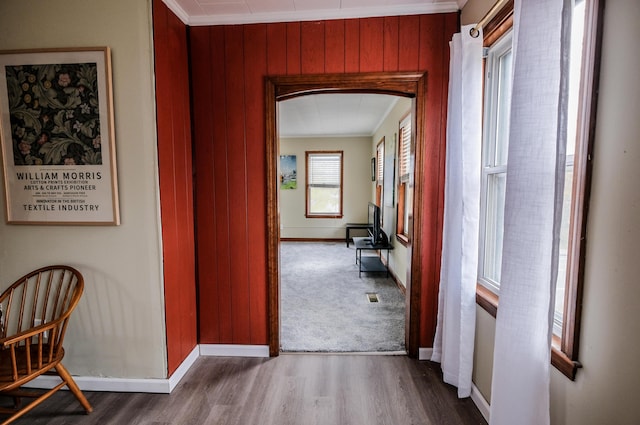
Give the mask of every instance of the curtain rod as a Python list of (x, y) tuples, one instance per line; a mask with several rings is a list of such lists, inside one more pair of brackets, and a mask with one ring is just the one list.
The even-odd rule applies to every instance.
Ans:
[(473, 38), (477, 38), (480, 34), (479, 29), (481, 29), (487, 22), (493, 18), (495, 14), (499, 11), (508, 0), (497, 0), (495, 4), (491, 8), (477, 24), (471, 29), (470, 29), (469, 33)]

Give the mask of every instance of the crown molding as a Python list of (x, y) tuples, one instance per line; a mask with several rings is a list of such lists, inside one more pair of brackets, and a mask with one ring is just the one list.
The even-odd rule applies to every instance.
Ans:
[(169, 9), (186, 25), (189, 25), (189, 20), (190, 18), (186, 11), (178, 4), (176, 0), (162, 0)]
[(345, 19), (390, 16), (414, 15), (457, 12), (459, 9), (458, 2), (454, 0), (447, 2), (415, 4), (407, 5), (394, 5), (375, 7), (297, 11), (248, 14), (208, 15), (188, 15), (176, 0), (163, 0), (169, 9), (186, 25), (193, 26), (228, 25), (243, 24), (288, 22)]

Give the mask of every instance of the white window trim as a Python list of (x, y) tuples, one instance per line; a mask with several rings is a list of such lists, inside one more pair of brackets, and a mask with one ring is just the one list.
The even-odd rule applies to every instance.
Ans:
[[(485, 112), (483, 130), (482, 168), (481, 185), (480, 232), (478, 271), (478, 282), (494, 293), (499, 294), (500, 283), (485, 277), (485, 246), (487, 230), (486, 225), (487, 215), (487, 193), (489, 176), (504, 173), (506, 176), (507, 164), (496, 166), (492, 165), (496, 147), (496, 134), (498, 130), (496, 116), (498, 108), (498, 90), (499, 78), (492, 78), (498, 73), (499, 63), (497, 59), (512, 49), (512, 30), (506, 33), (488, 49), (488, 54), (486, 62), (485, 95)], [(487, 140), (492, 140), (487, 149), (485, 148)]]

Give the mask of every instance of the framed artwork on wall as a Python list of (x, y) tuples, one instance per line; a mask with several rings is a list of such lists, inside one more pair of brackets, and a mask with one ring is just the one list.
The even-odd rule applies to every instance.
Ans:
[(373, 157), (371, 159), (371, 179), (372, 181), (376, 181), (376, 159), (377, 158)]
[(297, 162), (296, 155), (280, 155), (280, 189), (286, 190), (293, 189), (297, 189)]
[(0, 51), (0, 134), (6, 207), (6, 221), (11, 224), (104, 225), (118, 225), (120, 221), (117, 185), (110, 51), (108, 47), (7, 51)]

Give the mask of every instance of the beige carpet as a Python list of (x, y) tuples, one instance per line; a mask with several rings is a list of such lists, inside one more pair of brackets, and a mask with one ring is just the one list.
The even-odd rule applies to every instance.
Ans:
[[(405, 351), (405, 299), (392, 278), (386, 278), (385, 273), (358, 275), (358, 267), (355, 262), (355, 247), (347, 248), (344, 243), (330, 242), (282, 242), (280, 246), (281, 264), (280, 332), (281, 350), (285, 352), (388, 352)], [(378, 302), (369, 302), (369, 293), (377, 294)]]

